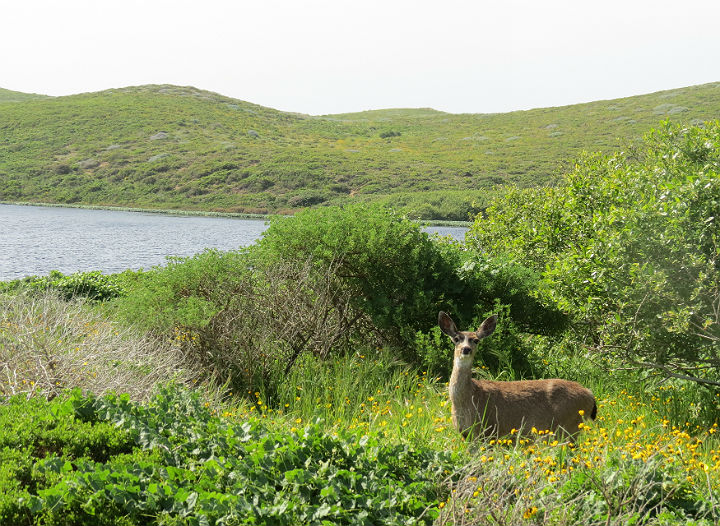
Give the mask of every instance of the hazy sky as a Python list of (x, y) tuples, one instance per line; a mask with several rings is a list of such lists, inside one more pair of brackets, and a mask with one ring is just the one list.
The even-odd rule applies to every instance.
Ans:
[(720, 0), (607, 0), (601, 1), (565, 0), (381, 0), (235, 0), (0, 0), (0, 87), (27, 92), (62, 95), (151, 83), (189, 85), (281, 110), (319, 114), (397, 107), (428, 107), (451, 112), (501, 112), (622, 97), (720, 80)]

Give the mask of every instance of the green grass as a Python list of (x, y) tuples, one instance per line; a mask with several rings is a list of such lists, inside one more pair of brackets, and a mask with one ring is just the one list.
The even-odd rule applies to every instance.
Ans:
[[(379, 200), (402, 206), (423, 218), (464, 220), (487, 204), (494, 188), (507, 183), (532, 186), (553, 182), (560, 171), (583, 150), (609, 152), (630, 144), (664, 119), (687, 123), (715, 118), (720, 111), (720, 84), (714, 83), (622, 99), (499, 114), (448, 114), (428, 109), (392, 109), (340, 115), (312, 116), (282, 112), (190, 87), (149, 85), (55, 98), (34, 98), (4, 105), (0, 117), (0, 200), (256, 213), (287, 212), (310, 206), (344, 203), (353, 200)], [(1, 91), (0, 100), (17, 100), (13, 92)]]

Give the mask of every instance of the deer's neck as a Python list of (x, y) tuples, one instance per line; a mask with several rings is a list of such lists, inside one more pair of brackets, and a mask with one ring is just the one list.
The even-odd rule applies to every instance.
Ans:
[(475, 429), (482, 419), (478, 411), (478, 407), (485, 407), (487, 403), (483, 387), (472, 380), (472, 370), (471, 363), (465, 363), (456, 359), (449, 383), (449, 396), (452, 406), (451, 413), (454, 426), (466, 437), (481, 431), (481, 429)]
[(449, 380), (449, 391), (450, 399), (454, 408), (460, 407), (470, 402), (473, 386), (472, 379), (472, 369), (471, 364), (461, 364), (457, 358)]

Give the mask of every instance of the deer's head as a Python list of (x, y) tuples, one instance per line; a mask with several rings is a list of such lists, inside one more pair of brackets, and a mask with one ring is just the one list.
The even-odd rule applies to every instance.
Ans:
[(456, 367), (472, 367), (473, 360), (479, 341), (484, 338), (492, 334), (495, 329), (497, 322), (497, 315), (490, 316), (483, 322), (477, 331), (458, 331), (454, 322), (445, 312), (441, 311), (438, 317), (438, 324), (442, 331), (451, 338), (455, 347), (454, 354)]

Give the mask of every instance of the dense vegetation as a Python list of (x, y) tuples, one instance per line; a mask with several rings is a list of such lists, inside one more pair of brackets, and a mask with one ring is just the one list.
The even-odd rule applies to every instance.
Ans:
[(402, 445), (383, 444), (376, 438), (364, 439), (347, 432), (326, 433), (317, 423), (292, 432), (271, 429), (256, 417), (238, 424), (218, 417), (195, 395), (176, 390), (164, 390), (144, 406), (133, 405), (126, 397), (87, 398), (74, 393), (70, 399), (61, 403), (12, 399), (3, 412), (3, 429), (0, 444), (5, 452), (1, 484), (6, 486), (20, 476), (29, 484), (3, 494), (0, 501), (0, 521), (18, 526), (34, 523), (33, 516), (45, 524), (140, 524), (152, 517), (160, 524), (389, 524), (426, 523), (438, 515), (426, 509), (438, 499), (434, 481), (449, 464), (449, 455), (428, 450), (417, 451)]
[[(237, 252), (207, 251), (151, 270), (106, 276), (93, 272), (67, 276), (59, 274), (2, 284), (0, 297), (0, 524), (445, 524), (714, 524), (720, 521), (720, 427), (717, 236), (719, 205), (720, 123), (696, 127), (665, 126), (629, 153), (588, 157), (577, 164), (555, 187), (539, 190), (516, 189), (496, 199), (474, 225), (465, 243), (429, 237), (417, 224), (383, 206), (321, 207), (274, 219), (261, 242)], [(451, 425), (445, 384), (451, 364), (451, 344), (435, 325), (439, 309), (451, 312), (462, 328), (473, 328), (492, 311), (501, 315), (497, 331), (480, 345), (476, 375), (495, 378), (561, 377), (584, 382), (598, 397), (598, 419), (587, 422), (575, 445), (540, 429), (530, 435), (465, 443)]]
[(448, 114), (428, 109), (400, 109), (325, 116), (311, 116), (282, 112), (189, 87), (142, 86), (55, 98), (29, 96), (19, 101), (14, 92), (0, 92), (1, 107), (0, 123), (0, 200), (245, 212), (289, 212), (308, 207), (357, 201), (380, 201), (423, 218), (466, 220), (485, 206), (499, 184), (536, 186), (555, 181), (567, 162), (584, 151), (610, 152), (640, 139), (641, 135), (664, 119), (688, 124), (714, 118), (720, 113), (720, 84), (716, 83), (609, 101), (499, 114)]
[(665, 376), (676, 376), (719, 386), (720, 370), (720, 232), (717, 221), (720, 216), (720, 122), (700, 128), (665, 128), (652, 134), (643, 149), (611, 156), (589, 156), (578, 163), (561, 184), (553, 188), (513, 191), (493, 203), (485, 217), (479, 217), (472, 228), (470, 246), (511, 258), (542, 274), (538, 294), (573, 316), (573, 324), (585, 347), (598, 356), (615, 356), (627, 362)]

